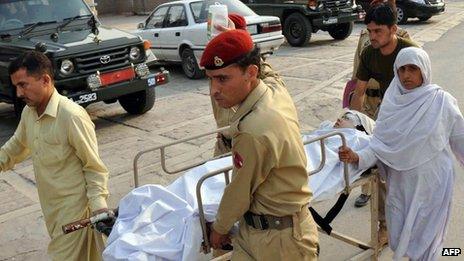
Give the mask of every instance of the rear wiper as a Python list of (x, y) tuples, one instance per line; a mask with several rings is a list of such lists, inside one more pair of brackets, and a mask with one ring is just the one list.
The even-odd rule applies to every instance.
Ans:
[(83, 18), (89, 18), (93, 16), (92, 14), (88, 14), (84, 15), (79, 15), (72, 17), (63, 19), (63, 21), (66, 21), (57, 28), (58, 31), (61, 30), (74, 21)]
[(41, 25), (57, 23), (57, 21), (47, 21), (45, 22), (38, 22), (30, 24), (27, 24), (28, 27), (24, 29), (24, 30), (20, 32), (19, 36), (23, 36), (29, 33), (34, 30), (37, 26), (41, 26)]

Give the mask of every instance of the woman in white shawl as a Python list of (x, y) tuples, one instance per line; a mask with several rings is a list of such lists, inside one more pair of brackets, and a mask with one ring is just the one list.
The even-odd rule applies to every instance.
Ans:
[(411, 47), (400, 50), (394, 65), (395, 76), (388, 89), (382, 102), (373, 137), (368, 148), (355, 153), (349, 148), (340, 148), (339, 153), (340, 160), (351, 163), (357, 163), (360, 167), (373, 165), (377, 163), (387, 183), (386, 215), (390, 246), (395, 253), (394, 261), (406, 256), (413, 260), (436, 260), (440, 254), (449, 218), (454, 178), (452, 151), (462, 165), (464, 161), (464, 121), (455, 98), (438, 86), (431, 83), (431, 63), (426, 52), (419, 48)]

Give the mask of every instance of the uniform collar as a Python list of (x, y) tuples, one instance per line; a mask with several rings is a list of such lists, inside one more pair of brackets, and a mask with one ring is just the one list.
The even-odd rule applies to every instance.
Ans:
[(260, 79), (258, 85), (255, 89), (251, 91), (247, 97), (239, 106), (237, 110), (234, 114), (230, 120), (231, 130), (232, 128), (232, 133), (234, 133), (239, 130), (238, 129), (238, 124), (240, 119), (251, 111), (254, 106), (261, 98), (267, 90), (268, 88)]
[(48, 103), (46, 108), (43, 114), (38, 117), (40, 118), (44, 116), (42, 115), (46, 115), (56, 118), (60, 97), (57, 91), (55, 90), (53, 90), (53, 92)]

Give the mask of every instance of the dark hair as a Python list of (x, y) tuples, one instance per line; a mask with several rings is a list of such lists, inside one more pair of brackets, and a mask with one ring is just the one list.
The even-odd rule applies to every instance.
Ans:
[(386, 25), (390, 27), (396, 24), (396, 12), (394, 12), (391, 6), (387, 3), (383, 3), (383, 4), (378, 5), (371, 8), (370, 9), (366, 15), (364, 22), (366, 25), (372, 22), (373, 22), (379, 25)]
[(53, 66), (50, 60), (43, 53), (35, 51), (29, 51), (22, 54), (10, 63), (8, 70), (10, 76), (15, 73), (22, 68), (26, 69), (27, 75), (32, 75), (37, 77), (47, 73), (53, 80), (54, 76)]
[(361, 132), (365, 132), (367, 135), (370, 135), (364, 127), (365, 126), (360, 125), (357, 125), (356, 127), (355, 125), (355, 129), (361, 131)]
[(244, 72), (249, 65), (256, 65), (258, 68), (258, 75), (260, 74), (261, 60), (260, 48), (256, 46), (255, 46), (252, 51), (236, 62), (237, 66), (239, 66)]

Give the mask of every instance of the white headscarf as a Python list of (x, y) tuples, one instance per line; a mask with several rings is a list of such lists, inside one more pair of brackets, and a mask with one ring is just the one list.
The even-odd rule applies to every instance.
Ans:
[[(416, 47), (411, 47), (400, 50), (394, 65), (394, 72), (395, 76), (386, 92), (381, 105), (373, 137), (370, 145), (379, 160), (390, 167), (397, 170), (408, 170), (416, 167), (433, 158), (447, 146), (452, 127), (455, 121), (454, 115), (458, 110), (456, 100), (437, 85), (431, 83), (431, 63), (426, 51)], [(423, 83), (420, 87), (410, 90), (404, 88), (401, 83), (397, 72), (400, 67), (409, 64), (417, 65), (422, 72)]]

